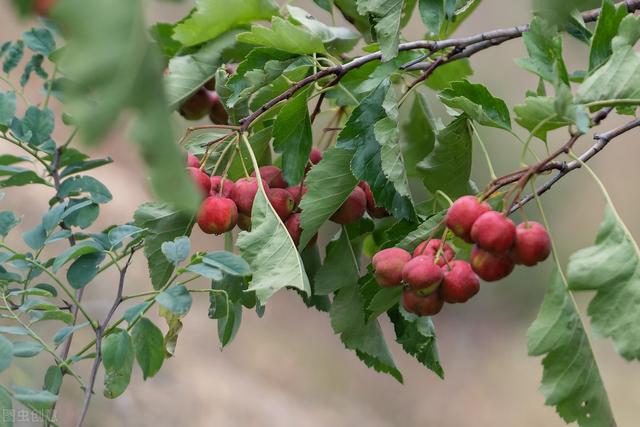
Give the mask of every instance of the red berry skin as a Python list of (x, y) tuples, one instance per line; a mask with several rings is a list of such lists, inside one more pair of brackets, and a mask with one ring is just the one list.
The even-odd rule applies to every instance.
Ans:
[[(285, 225), (296, 247), (299, 245), (300, 239), (302, 232), (300, 225), (300, 213), (294, 213), (286, 220)], [(317, 232), (311, 239), (307, 245), (307, 247), (312, 246), (317, 241), (318, 235)]]
[(514, 259), (516, 263), (528, 266), (532, 266), (545, 260), (551, 252), (551, 240), (546, 230), (542, 224), (532, 221), (528, 221), (528, 223), (521, 223), (516, 228), (516, 238), (514, 247), (512, 253)]
[(400, 248), (387, 248), (375, 254), (372, 260), (372, 265), (374, 269), (377, 282), (383, 287), (391, 287), (400, 286), (402, 281), (402, 272), (404, 267), (411, 259), (411, 254)]
[(57, 0), (34, 0), (32, 6), (33, 10), (37, 15), (47, 17), (50, 15), (50, 12), (57, 2)]
[(301, 200), (304, 195), (308, 190), (309, 189), (305, 186), (295, 185), (297, 186), (291, 186), (286, 188), (286, 192), (287, 190), (291, 195), (294, 201), (295, 206), (299, 205)]
[(513, 271), (515, 263), (508, 253), (502, 253), (496, 254), (483, 249), (474, 244), (471, 255), (471, 265), (474, 272), (482, 279), (489, 282), (499, 280), (507, 276)]
[[(215, 197), (220, 197), (231, 198), (231, 194), (233, 190), (234, 184), (231, 180), (227, 179), (222, 180), (222, 176), (211, 176), (210, 179), (211, 186), (210, 189), (210, 196)], [(222, 191), (220, 188), (222, 184)]]
[[(231, 192), (231, 198), (236, 204), (239, 212), (247, 215), (251, 215), (252, 208), (255, 197), (258, 190), (258, 184), (256, 178), (252, 177), (248, 178), (242, 178), (236, 181)], [(268, 185), (263, 181), (264, 190), (268, 193), (269, 189)]]
[(200, 191), (205, 197), (209, 195), (211, 184), (210, 178), (206, 173), (201, 170), (197, 168), (191, 167), (186, 168), (189, 172), (192, 180), (194, 184)]
[(468, 262), (461, 260), (454, 260), (447, 266), (443, 267), (444, 273), (444, 277), (440, 289), (441, 296), (446, 303), (463, 303), (467, 301), (472, 297), (479, 292), (480, 286), (479, 278), (474, 272), (471, 266)]
[(377, 206), (375, 202), (374, 198), (369, 185), (366, 182), (362, 181), (357, 185), (364, 190), (366, 198), (367, 208), (366, 206), (367, 211), (372, 218), (381, 218), (388, 217), (389, 215), (385, 208)]
[(491, 252), (500, 253), (508, 251), (514, 244), (516, 233), (516, 228), (513, 222), (503, 214), (493, 211), (482, 214), (474, 223), (471, 230), (471, 236), (474, 242), (479, 246)]
[[(414, 257), (421, 255), (426, 255), (432, 257), (434, 260), (440, 248), (441, 244), (441, 239), (430, 239), (429, 241), (424, 241), (417, 246), (413, 253)], [(444, 266), (448, 262), (454, 259), (455, 253), (453, 249), (449, 244), (445, 242), (444, 247), (436, 263), (440, 267)]]
[(214, 234), (218, 235), (231, 230), (236, 225), (238, 217), (238, 213), (236, 205), (231, 199), (220, 197), (208, 197), (203, 202), (198, 213), (197, 222), (202, 231), (208, 234)]
[[(261, 178), (265, 181), (270, 188), (287, 188), (288, 186), (287, 182), (284, 180), (281, 169), (275, 166), (269, 165), (267, 166), (263, 166), (259, 168)], [(256, 175), (255, 170), (250, 176), (255, 177)]]
[(290, 216), (293, 211), (294, 207), (294, 201), (290, 193), (286, 189), (278, 188), (273, 188), (269, 190), (268, 195), (269, 200), (272, 206), (283, 222)]
[(194, 155), (190, 153), (188, 153), (187, 158), (187, 165), (188, 167), (199, 168), (200, 166), (200, 162), (198, 158)]
[(444, 275), (442, 269), (434, 263), (434, 258), (426, 255), (420, 255), (407, 262), (403, 268), (402, 273), (403, 281), (406, 283), (421, 296), (425, 296), (435, 291), (440, 285)]
[(242, 213), (239, 213), (238, 216), (237, 224), (240, 229), (244, 231), (250, 231), (251, 229), (251, 215)]
[(352, 192), (341, 206), (330, 218), (334, 222), (344, 225), (353, 223), (359, 220), (363, 216), (366, 209), (366, 196), (362, 188), (356, 186)]
[(198, 120), (206, 116), (210, 111), (215, 100), (211, 92), (203, 88), (201, 88), (187, 99), (180, 108), (179, 112), (186, 120)]
[(443, 300), (438, 292), (434, 292), (426, 296), (422, 296), (411, 289), (404, 289), (402, 295), (402, 304), (406, 311), (421, 316), (432, 316), (438, 314), (441, 310), (444, 304)]
[(224, 125), (228, 124), (229, 117), (227, 112), (219, 95), (215, 92), (210, 92), (211, 102), (211, 106), (209, 112), (209, 118), (212, 123)]
[(310, 151), (309, 161), (314, 165), (318, 164), (323, 158), (323, 154), (320, 150), (316, 148), (312, 148), (311, 153)]
[(461, 197), (455, 201), (448, 211), (445, 219), (446, 225), (456, 235), (469, 243), (473, 243), (471, 236), (471, 230), (474, 223), (479, 216), (491, 210), (491, 207), (485, 202), (479, 202), (477, 198), (469, 195)]

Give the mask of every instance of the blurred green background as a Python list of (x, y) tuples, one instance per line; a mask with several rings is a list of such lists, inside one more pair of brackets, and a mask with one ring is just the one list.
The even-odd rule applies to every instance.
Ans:
[[(564, 426), (552, 407), (546, 407), (537, 390), (541, 375), (540, 360), (526, 355), (526, 329), (535, 316), (545, 290), (552, 260), (543, 265), (533, 269), (518, 268), (508, 279), (492, 284), (483, 284), (481, 293), (467, 305), (449, 305), (434, 319), (445, 377), (444, 382), (397, 348), (387, 319), (382, 322), (396, 361), (406, 380), (404, 385), (366, 368), (334, 335), (326, 314), (307, 309), (294, 292), (281, 292), (271, 300), (262, 319), (247, 311), (237, 338), (224, 352), (219, 351), (215, 321), (207, 319), (207, 301), (201, 297), (185, 320), (174, 359), (168, 360), (159, 375), (145, 382), (135, 369), (131, 387), (118, 399), (110, 402), (97, 392), (86, 425), (189, 426), (377, 426)], [(591, 243), (602, 215), (603, 199), (594, 182), (580, 170), (563, 179), (543, 200), (563, 263), (572, 252)], [(106, 143), (91, 152), (97, 156), (113, 156), (115, 163), (93, 173), (114, 193), (114, 201), (102, 207), (102, 216), (95, 228), (128, 221), (138, 205), (150, 198), (143, 168), (132, 146), (124, 141), (124, 130), (110, 135)], [(640, 237), (640, 202), (636, 186), (640, 179), (638, 134), (637, 130), (617, 139), (590, 163), (605, 183), (622, 216), (633, 234)], [(514, 58), (526, 56), (521, 40), (514, 40), (472, 57), (473, 81), (482, 83), (510, 106), (523, 101), (525, 89), (534, 89), (538, 80), (515, 65)], [(626, 362), (615, 353), (611, 342), (594, 337), (595, 351), (619, 426), (640, 425), (640, 364)], [(455, 33), (463, 35), (529, 22), (531, 1), (484, 0), (475, 13)], [(38, 223), (51, 194), (40, 188), (26, 187), (8, 191), (2, 206), (24, 214), (23, 223), (8, 241), (20, 247), (19, 234)], [(480, 130), (501, 175), (518, 167), (520, 147), (513, 137), (497, 130), (485, 128)], [(115, 293), (116, 276), (101, 275), (87, 290), (85, 299), (88, 310), (105, 314)], [(146, 1), (148, 21), (174, 21), (185, 15), (193, 2), (173, 3)], [(62, 425), (74, 423), (81, 403), (81, 393), (67, 380), (56, 413)], [(29, 359), (19, 362), (0, 379), (39, 388), (46, 364), (35, 370)], [(1, 0), (0, 42), (15, 37), (35, 23), (16, 19), (7, 0)], [(568, 37), (563, 48), (570, 70), (583, 69), (588, 57), (587, 47)], [(143, 259), (140, 253), (128, 277), (128, 293), (150, 289)], [(193, 238), (196, 249), (218, 249), (223, 241), (195, 232)], [(489, 175), (477, 149), (473, 177), (482, 187)], [(403, 34), (410, 40), (421, 38), (424, 30), (417, 16)], [(294, 2), (324, 20), (331, 18), (307, 0)], [(566, 141), (566, 131), (551, 133), (551, 145)], [(600, 130), (612, 128), (625, 120), (611, 117)], [(587, 135), (576, 145), (579, 152), (591, 143)], [(584, 314), (589, 294), (577, 296)], [(66, 135), (62, 126), (56, 126), (59, 139)], [(325, 244), (332, 234), (330, 229), (321, 239)], [(433, 110), (442, 114), (442, 108), (432, 101)], [(36, 99), (38, 87), (26, 93)], [(14, 152), (4, 143), (0, 152)], [(538, 218), (532, 205), (528, 216)]]

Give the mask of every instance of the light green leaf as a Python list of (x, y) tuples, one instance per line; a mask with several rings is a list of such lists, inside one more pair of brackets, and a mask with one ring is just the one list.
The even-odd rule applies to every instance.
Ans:
[(319, 37), (279, 17), (273, 16), (271, 23), (271, 28), (264, 27), (259, 25), (252, 25), (251, 31), (242, 33), (237, 36), (237, 40), (248, 44), (263, 46), (281, 50), (286, 52), (303, 55), (317, 53), (327, 53), (324, 45)]
[(289, 5), (287, 8), (291, 17), (303, 26), (310, 32), (320, 38), (329, 51), (335, 55), (350, 51), (357, 43), (360, 38), (359, 33), (343, 27), (336, 27), (327, 25), (317, 19), (301, 8)]
[(338, 238), (330, 243), (327, 247), (324, 262), (317, 272), (314, 279), (314, 290), (316, 295), (327, 295), (344, 287), (357, 285), (360, 273), (355, 253), (345, 228), (343, 228)]
[(193, 46), (213, 39), (233, 28), (245, 25), (257, 20), (267, 20), (278, 13), (278, 4), (273, 0), (234, 0), (233, 7), (225, 0), (196, 0), (196, 11), (174, 28), (174, 38), (186, 46)]
[(459, 109), (466, 113), (469, 117), (482, 125), (500, 128), (507, 130), (511, 130), (511, 121), (508, 108), (503, 100), (492, 96), (486, 87), (480, 84), (473, 84), (465, 80), (451, 83), (451, 87), (442, 91), (439, 95), (440, 100), (446, 105), (453, 108)]
[(60, 329), (56, 332), (52, 338), (54, 343), (56, 347), (63, 343), (70, 335), (83, 328), (89, 325), (85, 322), (78, 324), (74, 325), (66, 326)]
[(244, 231), (239, 234), (237, 241), (237, 245), (243, 257), (251, 265), (252, 277), (249, 289), (255, 291), (260, 302), (264, 304), (274, 293), (283, 288), (292, 287), (309, 294), (311, 293), (310, 285), (303, 265), (295, 245), (285, 227), (268, 200), (261, 182), (259, 180), (259, 189), (255, 197), (252, 210), (252, 227), (250, 232)]
[(249, 265), (241, 256), (226, 251), (207, 252), (202, 259), (202, 262), (218, 269), (229, 275), (240, 277), (246, 277), (251, 275), (251, 269)]
[(75, 176), (65, 180), (61, 183), (58, 195), (62, 198), (82, 193), (88, 193), (91, 200), (97, 203), (107, 203), (112, 200), (112, 195), (106, 187), (96, 179), (90, 176)]
[(602, 7), (596, 26), (594, 34), (591, 40), (589, 56), (589, 71), (591, 72), (607, 61), (612, 52), (611, 42), (618, 32), (621, 20), (629, 13), (624, 5), (616, 7), (611, 0), (603, 0)]
[(2, 211), (0, 214), (0, 234), (3, 238), (7, 236), (10, 230), (12, 229), (22, 221), (14, 212), (10, 211)]
[(52, 33), (46, 28), (33, 28), (22, 33), (22, 38), (28, 48), (37, 53), (47, 56), (56, 49), (56, 45)]
[(545, 397), (545, 404), (555, 406), (558, 413), (567, 423), (577, 421), (580, 426), (611, 426), (616, 425), (602, 380), (587, 336), (578, 313), (569, 293), (563, 285), (560, 274), (555, 270), (536, 319), (528, 331), (528, 351), (531, 356), (545, 356), (543, 360), (543, 375), (540, 390)]
[(534, 135), (546, 142), (547, 133), (552, 130), (564, 127), (569, 125), (573, 122), (568, 118), (558, 116), (554, 104), (554, 98), (543, 96), (535, 96), (525, 98), (525, 104), (515, 106), (514, 111), (516, 114), (516, 121), (523, 127), (531, 132), (535, 130)]
[(39, 410), (43, 411), (52, 407), (58, 399), (58, 396), (46, 390), (34, 390), (23, 387), (14, 387), (14, 391), (13, 398), (16, 400), (33, 409)]
[(40, 343), (36, 342), (24, 341), (19, 342), (13, 342), (13, 356), (21, 358), (29, 358), (34, 357), (41, 353), (44, 348)]
[(188, 258), (190, 252), (191, 246), (190, 242), (189, 237), (185, 236), (181, 236), (176, 238), (172, 241), (163, 242), (161, 246), (161, 250), (165, 257), (176, 266)]
[(152, 283), (154, 289), (160, 289), (169, 279), (175, 268), (174, 264), (169, 262), (161, 251), (161, 246), (163, 242), (171, 241), (177, 237), (189, 235), (194, 223), (193, 217), (183, 212), (177, 211), (169, 205), (156, 203), (147, 203), (140, 206), (134, 215), (135, 224), (141, 228), (146, 228), (147, 232), (144, 242), (144, 254), (147, 259)]
[(403, 288), (401, 287), (392, 287), (390, 288), (378, 287), (379, 289), (373, 296), (367, 306), (368, 315), (367, 319), (374, 319), (391, 309), (393, 306), (397, 305), (400, 300)]
[(312, 167), (305, 180), (308, 190), (302, 198), (300, 205), (301, 211), (301, 222), (302, 234), (300, 238), (300, 247), (305, 247), (310, 240), (320, 228), (342, 204), (353, 190), (358, 182), (350, 170), (350, 164), (353, 157), (353, 151), (336, 148), (332, 148), (324, 152), (324, 156), (320, 163)]
[(368, 15), (375, 31), (376, 38), (380, 46), (383, 61), (387, 61), (394, 58), (398, 53), (398, 47), (400, 39), (400, 31), (403, 8), (406, 0), (357, 0), (358, 12), (362, 15)]
[(308, 161), (313, 141), (312, 134), (311, 121), (309, 117), (307, 104), (309, 91), (303, 90), (285, 104), (280, 111), (273, 125), (273, 146), (275, 151), (282, 153), (282, 164), (283, 176), (289, 185), (299, 184), (303, 177)]
[(154, 376), (160, 369), (164, 360), (164, 338), (162, 332), (152, 321), (147, 318), (143, 317), (134, 325), (131, 335), (132, 342), (135, 349), (136, 358), (143, 373), (143, 378), (146, 379)]
[(0, 128), (9, 126), (16, 112), (16, 96), (15, 92), (11, 91), (9, 92), (0, 92)]
[(87, 241), (74, 246), (70, 247), (56, 257), (53, 263), (52, 268), (54, 273), (58, 271), (62, 266), (72, 259), (75, 259), (83, 255), (89, 254), (101, 251), (97, 244), (91, 241)]
[(13, 345), (10, 340), (0, 334), (0, 372), (5, 371), (10, 365), (12, 360), (13, 354)]
[(111, 399), (116, 398), (124, 392), (129, 384), (135, 352), (131, 338), (127, 332), (121, 329), (117, 329), (116, 331), (106, 336), (103, 340), (102, 350), (103, 360), (103, 365), (105, 369), (104, 388), (104, 396)]
[[(3, 413), (13, 413), (14, 409), (13, 408), (12, 400), (10, 395), (4, 387), (0, 387), (0, 410)], [(0, 427), (13, 427), (14, 425), (12, 417), (7, 417), (7, 419), (0, 419)]]
[(162, 306), (178, 317), (182, 317), (186, 315), (191, 308), (192, 300), (192, 296), (183, 285), (176, 285), (162, 292), (155, 297), (155, 300)]
[(452, 82), (462, 80), (473, 74), (473, 71), (467, 58), (462, 59), (447, 63), (436, 68), (436, 69), (429, 77), (426, 81), (426, 85), (433, 90), (443, 90), (449, 87)]
[(529, 58), (517, 59), (516, 63), (523, 68), (531, 72), (536, 74), (545, 80), (555, 84), (558, 79), (568, 85), (569, 83), (568, 73), (562, 55), (562, 39), (558, 32), (556, 27), (538, 16), (531, 21), (528, 31), (523, 34), (523, 39), (526, 47), (529, 54)]

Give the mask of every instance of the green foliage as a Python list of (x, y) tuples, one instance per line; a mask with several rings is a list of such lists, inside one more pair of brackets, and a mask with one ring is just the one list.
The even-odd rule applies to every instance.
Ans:
[(152, 377), (159, 371), (163, 363), (164, 357), (164, 340), (163, 335), (159, 328), (148, 318), (142, 317), (134, 326), (131, 333), (132, 344), (135, 349), (135, 355), (143, 374), (144, 379)]
[(326, 48), (331, 54), (336, 55), (341, 53), (350, 51), (356, 44), (361, 37), (358, 33), (347, 28), (331, 26), (325, 24), (318, 20), (301, 8), (288, 5), (287, 9), (292, 19), (304, 27), (310, 32), (321, 39)]
[(133, 343), (130, 336), (125, 330), (119, 329), (104, 338), (102, 345), (102, 351), (103, 365), (105, 370), (104, 387), (104, 396), (111, 399), (115, 398), (122, 394), (129, 385), (135, 352)]
[[(373, 25), (375, 37), (379, 44), (382, 52), (382, 58), (386, 61), (394, 58), (398, 53), (398, 45), (400, 41), (400, 32), (402, 15), (403, 9), (408, 0), (357, 0), (358, 12), (362, 15), (368, 16)], [(415, 1), (411, 3), (415, 4)]]
[(618, 29), (622, 20), (628, 13), (625, 7), (616, 7), (611, 0), (604, 0), (602, 3), (602, 11), (598, 19), (594, 34), (591, 40), (589, 56), (589, 71), (593, 71), (606, 62), (611, 55), (612, 51), (611, 43), (613, 39), (618, 33)]
[(475, 121), (483, 125), (511, 130), (511, 122), (508, 108), (503, 100), (492, 96), (486, 87), (482, 85), (470, 83), (464, 79), (464, 81), (452, 82), (451, 87), (440, 92), (439, 96), (441, 101), (446, 105), (453, 108), (460, 109)]
[(338, 238), (329, 243), (326, 250), (326, 255), (323, 263), (316, 273), (314, 282), (315, 286), (314, 290), (317, 295), (327, 295), (344, 287), (357, 285), (359, 274), (358, 262), (346, 228), (343, 228)]
[(580, 426), (592, 426), (615, 425), (608, 398), (585, 331), (571, 296), (564, 286), (561, 274), (555, 270), (538, 315), (528, 332), (528, 353), (533, 356), (543, 356), (543, 376), (541, 390), (547, 405), (555, 406), (558, 413), (567, 423), (577, 421)]
[(239, 41), (246, 43), (270, 48), (274, 48), (295, 54), (302, 54), (325, 53), (326, 51), (321, 39), (288, 21), (276, 16), (272, 18), (270, 29), (259, 25), (252, 25), (250, 32), (241, 33), (237, 37)]

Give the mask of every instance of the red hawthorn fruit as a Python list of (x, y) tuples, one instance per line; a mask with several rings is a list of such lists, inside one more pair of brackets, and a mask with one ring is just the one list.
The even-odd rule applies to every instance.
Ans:
[(471, 266), (468, 262), (461, 260), (455, 260), (443, 267), (444, 277), (440, 289), (441, 296), (446, 303), (464, 303), (479, 292), (480, 286), (479, 278), (474, 272)]
[(321, 160), (322, 160), (323, 156), (322, 152), (317, 148), (312, 148), (311, 153), (310, 151), (309, 161), (314, 165), (318, 164)]
[(358, 184), (364, 191), (366, 197), (367, 211), (372, 218), (381, 218), (388, 217), (389, 215), (385, 208), (377, 206), (370, 188), (369, 184), (363, 181)]
[(497, 281), (507, 276), (513, 271), (515, 263), (508, 253), (493, 253), (474, 245), (471, 255), (471, 265), (475, 273), (481, 278), (486, 281)]
[(443, 277), (443, 272), (441, 268), (434, 263), (434, 258), (427, 255), (421, 255), (415, 257), (406, 263), (402, 271), (402, 275), (403, 281), (409, 285), (418, 295), (425, 296), (433, 292), (439, 287)]
[[(294, 213), (286, 220), (285, 225), (292, 239), (297, 247), (299, 245), (302, 232), (300, 225), (300, 213)], [(317, 232), (310, 240), (306, 247), (312, 246), (317, 240), (318, 236)]]
[(372, 265), (374, 269), (376, 279), (380, 286), (389, 287), (400, 286), (402, 281), (402, 274), (404, 266), (411, 260), (411, 254), (400, 248), (387, 248), (375, 254), (372, 260)]
[(297, 207), (300, 203), (301, 200), (304, 195), (308, 190), (309, 189), (305, 186), (295, 185), (297, 186), (291, 186), (286, 188), (286, 192), (287, 190), (291, 195), (294, 201), (294, 205)]
[[(251, 215), (252, 208), (255, 197), (258, 190), (258, 184), (255, 177), (248, 178), (242, 178), (236, 181), (231, 192), (231, 198), (236, 204), (239, 212), (247, 215)], [(262, 180), (264, 190), (268, 193), (269, 189), (268, 185)]]
[(51, 9), (55, 6), (57, 0), (34, 0), (32, 6), (34, 12), (39, 16), (48, 17), (50, 14)]
[(513, 246), (516, 234), (516, 228), (513, 222), (503, 214), (495, 211), (483, 213), (474, 223), (471, 230), (471, 237), (476, 244), (486, 250), (497, 253), (506, 252)]
[(519, 224), (516, 228), (516, 238), (513, 250), (512, 255), (516, 263), (531, 266), (535, 265), (539, 262), (543, 261), (548, 257), (551, 252), (551, 240), (544, 226), (538, 222), (528, 221), (529, 222)]
[(204, 172), (198, 168), (188, 167), (187, 170), (189, 171), (192, 181), (204, 196), (208, 196), (210, 191), (211, 183), (209, 176)]
[(485, 202), (479, 202), (475, 196), (463, 196), (456, 200), (448, 210), (445, 221), (448, 228), (459, 237), (469, 243), (473, 243), (471, 236), (471, 230), (474, 223), (479, 216), (491, 210), (491, 207)]
[[(431, 239), (427, 241), (424, 241), (417, 246), (413, 253), (413, 256), (426, 255), (431, 257), (435, 259), (437, 253), (440, 248), (441, 244), (441, 239)], [(442, 266), (454, 259), (455, 253), (453, 249), (449, 244), (445, 242), (444, 247), (436, 263), (438, 266)]]
[(229, 117), (221, 99), (217, 93), (218, 92), (210, 92), (211, 102), (211, 107), (209, 111), (209, 118), (212, 123), (224, 125), (228, 124)]
[(352, 192), (341, 206), (330, 218), (334, 222), (344, 225), (353, 223), (362, 218), (366, 209), (366, 196), (362, 188), (356, 186)]
[(189, 167), (198, 168), (198, 170), (200, 166), (200, 162), (198, 158), (194, 155), (190, 153), (188, 153), (187, 160), (187, 166)]
[(214, 234), (218, 235), (231, 230), (236, 225), (238, 217), (238, 212), (235, 203), (230, 199), (222, 197), (208, 197), (203, 202), (198, 213), (197, 222), (202, 231), (208, 234)]
[(251, 229), (251, 217), (249, 214), (239, 213), (238, 216), (237, 224), (240, 229), (244, 231), (250, 231)]
[(271, 188), (267, 194), (270, 202), (276, 212), (283, 222), (290, 216), (293, 211), (294, 207), (294, 202), (293, 198), (289, 192), (285, 189), (279, 188)]
[(186, 120), (199, 120), (209, 113), (214, 103), (215, 99), (210, 91), (203, 88), (201, 88), (185, 101), (180, 108), (179, 112)]
[[(289, 187), (283, 177), (281, 169), (275, 166), (269, 165), (267, 166), (263, 166), (259, 168), (261, 178), (265, 181), (270, 188), (285, 188)], [(252, 178), (256, 176), (255, 170), (251, 175)]]
[(220, 176), (211, 176), (210, 179), (211, 186), (210, 187), (210, 196), (219, 196), (227, 198), (231, 198), (231, 194), (233, 190), (234, 185), (233, 181), (228, 179), (224, 179)]
[(432, 316), (440, 312), (444, 304), (439, 292), (434, 292), (426, 296), (422, 296), (411, 289), (404, 289), (402, 295), (402, 304), (406, 311), (421, 316)]

